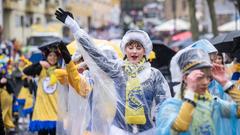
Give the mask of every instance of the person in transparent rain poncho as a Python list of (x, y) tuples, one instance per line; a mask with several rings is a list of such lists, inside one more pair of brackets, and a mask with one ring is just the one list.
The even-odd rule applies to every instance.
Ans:
[[(89, 109), (88, 102), (88, 95), (92, 90), (91, 86), (92, 86), (89, 75), (86, 71), (87, 71), (84, 66), (85, 66), (80, 54), (79, 55), (75, 53), (72, 57), (67, 48), (62, 41), (58, 46), (59, 49), (62, 57), (63, 57), (65, 64), (65, 68), (63, 68), (55, 70), (55, 73), (57, 78), (61, 85), (60, 85), (59, 89), (58, 112), (57, 134), (60, 135), (76, 135), (80, 134), (78, 124), (79, 126), (80, 121), (87, 121), (89, 120), (84, 120), (84, 112), (91, 113)], [(83, 117), (79, 117), (80, 115), (81, 113)]]
[[(130, 135), (137, 134), (141, 135), (148, 134), (155, 134), (156, 129), (153, 121), (151, 112), (154, 105), (158, 109), (159, 105), (167, 98), (170, 97), (170, 91), (167, 82), (159, 70), (152, 68), (147, 60), (146, 60), (152, 48), (152, 44), (150, 38), (144, 31), (138, 30), (129, 30), (124, 36), (121, 43), (121, 50), (126, 57), (123, 62), (109, 60), (96, 48), (88, 34), (84, 31), (79, 26), (73, 18), (72, 14), (61, 9), (58, 9), (55, 14), (58, 19), (69, 27), (78, 43), (78, 48), (89, 68), (92, 78), (93, 76), (94, 84), (93, 89), (94, 89), (92, 101), (92, 112), (93, 114), (91, 118), (91, 134), (112, 135), (124, 135), (128, 134)], [(83, 130), (87, 127), (89, 122), (79, 121), (79, 130)], [(89, 114), (84, 113), (82, 117), (86, 118)], [(80, 132), (81, 135), (84, 132)]]
[[(182, 75), (179, 68), (175, 66), (180, 54), (184, 52), (189, 49), (194, 48), (201, 49), (205, 51), (209, 56), (212, 64), (213, 63), (217, 63), (217, 61), (216, 60), (218, 55), (217, 54), (219, 53), (215, 47), (207, 40), (206, 39), (202, 39), (192, 44), (186, 48), (178, 52), (172, 59), (170, 64), (170, 68), (172, 79), (173, 82), (177, 82), (179, 84), (177, 85), (173, 86), (175, 94), (178, 90), (179, 91), (181, 84), (180, 85)], [(226, 94), (225, 94), (222, 87), (216, 80), (212, 79), (209, 85), (209, 89), (210, 93), (221, 98), (222, 99), (227, 100), (232, 99)]]
[[(66, 65), (66, 69), (59, 69), (55, 70), (56, 75), (59, 81), (62, 85), (69, 84), (69, 87), (62, 87), (59, 93), (60, 97), (61, 97), (59, 103), (59, 116), (58, 129), (57, 131), (58, 135), (65, 135), (66, 133), (71, 135), (80, 134), (75, 125), (80, 122), (76, 120), (76, 119), (82, 111), (87, 111), (87, 110), (91, 111), (92, 103), (93, 90), (91, 88), (93, 85), (93, 81), (86, 64), (83, 60), (80, 53), (79, 52), (75, 52), (72, 57), (66, 46), (64, 44), (60, 44), (59, 49)], [(111, 60), (117, 60), (118, 58), (117, 54), (114, 49), (110, 46), (105, 45), (101, 45), (99, 48), (103, 54), (105, 56)], [(84, 135), (88, 134), (90, 133), (92, 128), (91, 125), (91, 120), (90, 118), (89, 124), (85, 132), (84, 130)], [(81, 104), (76, 106), (74, 106), (76, 105), (71, 103), (74, 102)], [(87, 103), (90, 106), (86, 106)], [(81, 107), (84, 106), (85, 104), (85, 107)], [(65, 105), (68, 104), (67, 106)]]
[[(185, 135), (222, 135), (231, 134), (231, 132), (233, 130), (228, 127), (234, 128), (237, 119), (240, 115), (240, 107), (239, 109), (240, 101), (240, 91), (238, 91), (233, 83), (229, 81), (225, 73), (225, 68), (221, 65), (216, 64), (212, 64), (209, 57), (207, 53), (200, 49), (188, 49), (179, 55), (179, 58), (176, 66), (179, 66), (182, 73), (182, 77), (181, 90), (176, 94), (174, 98), (165, 101), (160, 108), (157, 118), (158, 135), (182, 134)], [(225, 93), (229, 94), (235, 102), (231, 102), (225, 101), (216, 96), (211, 95), (208, 90), (208, 86), (210, 82), (211, 77), (218, 81), (223, 87)], [(229, 118), (233, 116), (235, 120), (230, 123), (225, 123), (222, 118)], [(234, 135), (237, 133), (232, 133)]]
[[(174, 90), (176, 93), (180, 90), (182, 79), (182, 74), (180, 68), (177, 66), (176, 66), (180, 55), (184, 52), (190, 49), (194, 48), (201, 49), (207, 53), (208, 53), (209, 57), (210, 57), (211, 63), (217, 63), (216, 58), (217, 60), (217, 54), (219, 53), (215, 47), (207, 40), (205, 39), (203, 39), (196, 42), (195, 42), (186, 48), (180, 51), (173, 57), (171, 61), (170, 68), (171, 74), (173, 78), (172, 79), (173, 82), (179, 82), (179, 84), (175, 86), (174, 85)], [(211, 94), (220, 98), (224, 100), (230, 101), (232, 100), (230, 96), (224, 92), (222, 85), (217, 81), (215, 79), (211, 78), (211, 80), (209, 84), (208, 89)], [(228, 123), (234, 122), (232, 121), (235, 119), (231, 117), (230, 119), (228, 118), (223, 118), (223, 121), (228, 124), (225, 125), (232, 125)], [(230, 127), (228, 128), (233, 130), (231, 131), (229, 130), (228, 132), (229, 134), (237, 132), (236, 131), (236, 129)]]

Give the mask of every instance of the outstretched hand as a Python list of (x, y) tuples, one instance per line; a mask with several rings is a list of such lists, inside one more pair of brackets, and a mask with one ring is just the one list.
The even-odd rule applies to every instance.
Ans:
[(64, 9), (58, 8), (55, 13), (57, 19), (64, 23), (65, 23), (65, 21), (67, 17), (68, 16), (72, 18), (73, 19), (74, 19), (72, 13), (67, 11), (62, 10)]

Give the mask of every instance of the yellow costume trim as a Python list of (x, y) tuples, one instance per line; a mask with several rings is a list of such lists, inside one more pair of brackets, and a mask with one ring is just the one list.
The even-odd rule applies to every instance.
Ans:
[(57, 79), (54, 73), (54, 71), (56, 68), (57, 67), (53, 66), (47, 69), (47, 76), (50, 76), (50, 85), (53, 85), (57, 83)]
[(1, 88), (0, 91), (1, 106), (2, 110), (2, 114), (4, 125), (7, 128), (15, 128), (15, 126), (13, 122), (12, 113), (12, 103), (13, 99), (12, 95), (9, 94), (5, 89)]
[(19, 94), (18, 99), (25, 99), (25, 100), (24, 108), (22, 109), (28, 109), (33, 107), (33, 97), (31, 93), (30, 93), (28, 88), (22, 87)]
[[(172, 127), (174, 130), (182, 132), (187, 131), (191, 123), (192, 119), (192, 115), (194, 111), (194, 107), (191, 103), (187, 102), (184, 102), (181, 107), (178, 115), (175, 121), (174, 122)], [(212, 98), (212, 97), (208, 90), (207, 89), (204, 95), (202, 95), (195, 93), (194, 96), (194, 102), (197, 102), (199, 100), (211, 100)]]
[(192, 61), (194, 62), (189, 63), (183, 67), (182, 71), (185, 72), (189, 70), (190, 68), (199, 64), (201, 63), (197, 61)]
[(236, 72), (240, 72), (240, 63), (236, 63), (235, 65), (234, 63), (234, 71)]
[(77, 68), (73, 62), (71, 60), (70, 63), (66, 65), (66, 69), (68, 73), (68, 79), (71, 86), (75, 89), (78, 94), (84, 97), (86, 97), (91, 90), (91, 88), (89, 84), (87, 82), (85, 78), (80, 76), (77, 70)]
[(231, 90), (228, 91), (228, 93), (232, 99), (236, 102), (237, 106), (237, 116), (240, 117), (240, 92), (235, 85)]
[(60, 83), (64, 85), (68, 84), (68, 75), (66, 70), (64, 69), (56, 69), (54, 70), (54, 74), (55, 74), (57, 79)]
[(194, 111), (194, 106), (190, 103), (186, 102), (185, 101), (182, 105), (178, 115), (175, 121), (174, 122), (172, 127), (174, 130), (184, 132), (182, 131), (187, 131), (191, 123), (192, 119), (192, 115)]

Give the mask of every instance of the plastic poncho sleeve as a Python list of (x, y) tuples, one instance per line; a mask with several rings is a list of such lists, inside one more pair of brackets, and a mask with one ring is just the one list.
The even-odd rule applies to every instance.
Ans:
[(66, 19), (65, 23), (71, 30), (75, 38), (82, 46), (88, 53), (88, 54), (95, 62), (98, 66), (112, 78), (113, 78), (119, 75), (119, 70), (121, 67), (119, 63), (117, 62), (112, 61), (108, 59), (97, 49), (93, 43), (93, 42), (87, 33), (82, 29), (78, 26), (77, 22), (70, 17), (68, 16)]
[(182, 105), (182, 101), (177, 99), (171, 98), (169, 99), (168, 99), (159, 107), (162, 109), (160, 109), (156, 119), (157, 135), (170, 135), (173, 130), (172, 131), (172, 126), (174, 122), (178, 115), (180, 108)]
[(63, 85), (66, 84), (68, 84), (68, 75), (66, 70), (64, 69), (55, 69), (54, 72), (58, 81)]
[(182, 105), (178, 115), (175, 121), (174, 122), (172, 127), (174, 130), (182, 132), (187, 131), (191, 123), (192, 119), (192, 115), (194, 110), (194, 106), (190, 103), (186, 102), (185, 101)]
[(84, 77), (80, 75), (79, 74), (75, 65), (72, 61), (70, 63), (66, 65), (66, 69), (68, 73), (68, 79), (71, 86), (75, 89), (78, 94), (84, 97), (86, 97), (91, 90), (91, 87), (90, 86)]

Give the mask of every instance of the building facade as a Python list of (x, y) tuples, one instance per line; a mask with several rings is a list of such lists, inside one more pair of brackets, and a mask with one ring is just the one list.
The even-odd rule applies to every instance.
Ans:
[(120, 0), (75, 0), (67, 0), (65, 4), (67, 9), (73, 12), (74, 16), (76, 16), (78, 21), (81, 26), (87, 29), (91, 27), (98, 28), (104, 26), (111, 25), (109, 24), (114, 24), (118, 25), (119, 24), (120, 12)]
[[(61, 7), (72, 12), (75, 18), (81, 26), (87, 30), (91, 27), (97, 28), (108, 25), (113, 24), (118, 25), (120, 17), (120, 0), (4, 0), (2, 4), (3, 6), (3, 13), (2, 18), (3, 16), (4, 37), (7, 39), (11, 39), (15, 38), (19, 40), (24, 43), (26, 43), (26, 38), (32, 34), (31, 29), (31, 25), (38, 24), (43, 26), (52, 21), (57, 21), (54, 14), (56, 9), (59, 7)], [(0, 6), (0, 23), (1, 21), (1, 4)]]
[(3, 4), (3, 17), (4, 37), (7, 39), (11, 39), (15, 38), (24, 43), (26, 42), (26, 38), (30, 36), (31, 34), (31, 26), (34, 24), (39, 24), (44, 25), (48, 22), (53, 20), (54, 18), (54, 13), (57, 7), (61, 7), (61, 0), (4, 0), (2, 4)]

